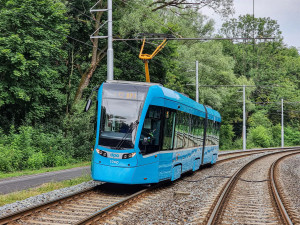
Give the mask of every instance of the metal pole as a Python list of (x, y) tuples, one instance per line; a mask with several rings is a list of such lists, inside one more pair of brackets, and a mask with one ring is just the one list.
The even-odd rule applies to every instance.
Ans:
[(283, 99), (281, 99), (281, 146), (283, 149), (284, 145), (284, 122), (283, 107)]
[(107, 80), (112, 80), (114, 79), (113, 68), (113, 42), (112, 25), (112, 0), (108, 0), (108, 9), (107, 7), (108, 13), (108, 41), (107, 58)]
[(246, 111), (245, 96), (245, 85), (243, 85), (243, 150), (246, 150)]
[(199, 88), (198, 73), (198, 61), (196, 61), (196, 102), (199, 102)]

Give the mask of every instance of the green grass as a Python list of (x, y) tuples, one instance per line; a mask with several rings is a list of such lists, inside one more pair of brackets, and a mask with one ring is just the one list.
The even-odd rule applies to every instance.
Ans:
[(81, 162), (79, 163), (71, 164), (69, 165), (56, 167), (42, 168), (38, 170), (27, 170), (12, 172), (10, 173), (6, 173), (0, 172), (0, 179), (7, 178), (16, 177), (26, 175), (30, 175), (42, 173), (56, 171), (73, 168), (77, 167), (88, 166), (92, 163), (90, 162)]
[(0, 195), (0, 206), (23, 200), (30, 197), (62, 188), (73, 186), (81, 183), (84, 182), (91, 180), (91, 179), (90, 175), (86, 175), (81, 177), (69, 180), (58, 182), (56, 182), (46, 183), (38, 187), (34, 188), (30, 188), (30, 189), (17, 192), (15, 192), (3, 195)]

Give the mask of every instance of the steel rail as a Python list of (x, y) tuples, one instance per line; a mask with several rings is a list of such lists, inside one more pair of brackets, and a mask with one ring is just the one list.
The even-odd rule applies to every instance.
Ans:
[(95, 187), (89, 188), (84, 190), (73, 193), (53, 200), (46, 203), (44, 203), (27, 208), (18, 212), (12, 213), (8, 215), (0, 217), (0, 225), (4, 224), (8, 224), (7, 223), (21, 218), (32, 214), (55, 205), (59, 204), (63, 201), (68, 201), (66, 200), (72, 199), (76, 196), (82, 194), (90, 192), (90, 191), (95, 190), (97, 186)]
[(223, 205), (225, 202), (226, 197), (228, 196), (231, 190), (231, 189), (235, 184), (239, 178), (239, 176), (244, 170), (250, 166), (255, 162), (260, 159), (267, 157), (271, 155), (282, 153), (284, 152), (295, 151), (299, 149), (299, 147), (296, 148), (292, 148), (289, 150), (288, 150), (277, 152), (268, 153), (268, 154), (258, 157), (252, 160), (245, 165), (238, 169), (231, 177), (222, 190), (220, 195), (219, 196), (217, 202), (213, 204), (212, 208), (214, 208), (209, 211), (211, 212), (207, 221), (207, 225), (211, 225), (216, 224), (216, 221)]
[(246, 151), (244, 150), (230, 150), (230, 152), (224, 151), (219, 151), (219, 156), (224, 156), (228, 155), (241, 153), (256, 152), (261, 152), (277, 150), (281, 150), (295, 148), (300, 148), (300, 146), (294, 146), (290, 147), (283, 147), (285, 148), (279, 147), (270, 148), (254, 149), (247, 149)]
[[(219, 154), (219, 158), (216, 163), (217, 164), (232, 160), (241, 158), (253, 155), (263, 153), (270, 151), (282, 150), (287, 149), (291, 149), (290, 147), (288, 148), (287, 147), (285, 148), (278, 147), (278, 148), (259, 149), (258, 149), (243, 151), (243, 150), (235, 152), (231, 152), (220, 155)], [(237, 153), (237, 156), (234, 156), (223, 159), (219, 159), (222, 157), (224, 157), (232, 155), (236, 155)]]
[(74, 224), (77, 225), (92, 224), (99, 220), (105, 216), (105, 214), (109, 214), (110, 212), (131, 202), (139, 198), (149, 190), (149, 187), (131, 195), (124, 199), (110, 205), (96, 212), (90, 216), (83, 219), (76, 223)]
[(278, 166), (279, 162), (286, 158), (291, 156), (293, 155), (300, 154), (300, 152), (296, 152), (296, 153), (289, 154), (282, 157), (273, 162), (271, 168), (270, 166), (269, 176), (271, 181), (271, 185), (272, 193), (276, 201), (277, 206), (279, 209), (284, 220), (286, 224), (291, 225), (293, 225), (293, 223), (286, 209), (282, 200), (283, 199), (278, 190), (275, 180), (274, 171), (275, 173), (275, 168)]
[(226, 158), (222, 159), (218, 159), (216, 162), (216, 164), (218, 164), (233, 160), (242, 158), (253, 155), (261, 153), (264, 153), (264, 151), (262, 152), (252, 152), (252, 153), (250, 152), (245, 154), (241, 154), (239, 155)]

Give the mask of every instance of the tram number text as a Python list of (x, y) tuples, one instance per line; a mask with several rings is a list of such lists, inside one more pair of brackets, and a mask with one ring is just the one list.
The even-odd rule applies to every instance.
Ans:
[(137, 94), (133, 92), (119, 92), (118, 94), (119, 98), (133, 99), (137, 99)]
[(119, 154), (111, 153), (110, 156), (114, 158), (119, 157)]
[(119, 164), (119, 161), (111, 160), (110, 159), (110, 163), (113, 164)]

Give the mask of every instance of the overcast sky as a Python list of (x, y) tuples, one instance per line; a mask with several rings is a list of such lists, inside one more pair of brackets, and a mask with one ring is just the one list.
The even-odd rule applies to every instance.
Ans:
[[(269, 17), (272, 19), (277, 20), (277, 22), (280, 26), (280, 29), (284, 38), (284, 43), (290, 46), (294, 46), (300, 49), (300, 0), (255, 0), (254, 5), (254, 11), (255, 17)], [(239, 15), (253, 14), (253, 0), (234, 0), (235, 15), (230, 17), (238, 18)], [(207, 15), (214, 18), (216, 22), (216, 29), (219, 29), (223, 21), (219, 16), (206, 9), (203, 9), (202, 12)]]

